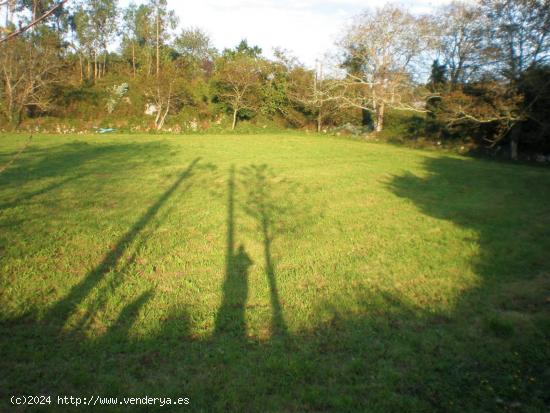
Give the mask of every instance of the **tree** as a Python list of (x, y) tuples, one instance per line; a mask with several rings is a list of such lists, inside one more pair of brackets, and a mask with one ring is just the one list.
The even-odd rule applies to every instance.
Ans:
[(473, 79), (474, 74), (479, 72), (482, 67), (484, 57), (483, 48), (485, 42), (484, 31), (488, 23), (479, 6), (469, 3), (453, 2), (439, 10), (432, 27), (436, 28), (439, 38), (438, 50), (442, 63), (446, 68), (451, 88)]
[(209, 59), (211, 59), (215, 56), (216, 52), (211, 40), (207, 33), (198, 28), (191, 28), (187, 29), (183, 29), (175, 39), (174, 42), (174, 49), (182, 56), (198, 61)]
[[(88, 0), (88, 10), (91, 16), (91, 24), (94, 41), (94, 78), (100, 78), (105, 75), (107, 60), (108, 46), (116, 32), (118, 11), (116, 4), (117, 0)], [(103, 62), (98, 61), (101, 53), (103, 56)]]
[(347, 93), (340, 97), (348, 104), (374, 113), (376, 117), (376, 132), (383, 129), (386, 107), (402, 110), (423, 111), (419, 106), (420, 99), (415, 96), (416, 88), (413, 81), (413, 73), (414, 59), (420, 56), (428, 47), (428, 42), (426, 22), (393, 5), (388, 5), (373, 12), (367, 11), (357, 17), (355, 23), (348, 28), (340, 44), (343, 56), (341, 66), (347, 70), (347, 75), (345, 89)]
[[(489, 53), (495, 60), (495, 65), (507, 82), (507, 95), (520, 95), (518, 82), (524, 72), (529, 68), (533, 68), (548, 61), (550, 50), (550, 0), (482, 0), (482, 10), (488, 17), (490, 24), (487, 31)], [(512, 122), (508, 128), (512, 159), (517, 159), (518, 145), (521, 134), (520, 129), (515, 127), (518, 122), (526, 120), (528, 116), (525, 106), (521, 104), (524, 99), (518, 99), (518, 105), (515, 109), (516, 116), (507, 122)], [(500, 135), (494, 140), (495, 144), (507, 135)]]
[(227, 59), (235, 58), (239, 56), (245, 56), (253, 59), (257, 59), (261, 57), (262, 53), (262, 49), (257, 46), (250, 46), (247, 40), (243, 39), (234, 49), (223, 49), (222, 56)]
[(523, 97), (523, 103), (521, 108), (525, 115), (525, 120), (519, 126), (520, 133), (523, 141), (527, 143), (533, 149), (543, 153), (550, 153), (550, 65), (537, 65), (529, 68), (523, 72), (517, 84), (518, 90)]
[(167, 0), (150, 0), (149, 7), (153, 11), (154, 19), (154, 24), (156, 60), (156, 76), (159, 77), (161, 68), (161, 50), (169, 39), (169, 30), (174, 29), (176, 26), (178, 20), (173, 10), (169, 10), (167, 7)]
[(322, 63), (318, 63), (315, 71), (299, 68), (292, 71), (290, 84), (288, 90), (288, 94), (291, 100), (301, 103), (307, 111), (311, 112), (315, 119), (317, 132), (321, 132), (325, 118), (329, 115), (337, 111), (342, 109), (342, 103), (339, 97), (342, 84), (337, 79), (325, 78), (323, 72), (323, 67)]
[(156, 28), (155, 27), (154, 10), (148, 5), (141, 4), (136, 10), (133, 16), (135, 20), (133, 24), (136, 28), (136, 42), (139, 47), (139, 55), (138, 59), (146, 75), (149, 76), (153, 73), (153, 60)]
[(494, 59), (494, 65), (499, 69), (502, 76), (510, 81), (516, 81), (524, 71), (531, 66), (545, 64), (550, 58), (550, 0), (482, 0), (482, 11), (487, 17), (489, 23), (486, 28), (486, 34), (488, 46), (487, 53)]
[(63, 13), (63, 5), (69, 0), (61, 0), (57, 3), (53, 4), (49, 4), (50, 9), (46, 9), (46, 3), (51, 3), (50, 1), (32, 0), (31, 2), (23, 0), (19, 6), (21, 10), (30, 9), (31, 11), (31, 21), (24, 25), (22, 20), (20, 20), (18, 29), (15, 29), (10, 19), (16, 13), (18, 2), (15, 0), (5, 0), (0, 3), (0, 6), (5, 5), (5, 16), (6, 16), (4, 32), (9, 33), (0, 39), (0, 44), (4, 43), (22, 34), (39, 23), (44, 21), (53, 14), (58, 16)]
[(71, 28), (74, 38), (73, 46), (79, 58), (80, 78), (81, 83), (84, 79), (84, 61), (86, 61), (87, 73), (87, 78), (92, 79), (91, 63), (93, 52), (93, 38), (89, 16), (83, 7), (78, 7), (76, 11), (71, 16)]
[(123, 21), (123, 29), (121, 33), (122, 35), (123, 50), (130, 49), (130, 56), (132, 68), (132, 75), (135, 79), (137, 71), (137, 62), (136, 49), (138, 48), (140, 35), (140, 28), (138, 22), (138, 8), (135, 3), (130, 3), (123, 13), (124, 18)]
[(211, 40), (207, 33), (200, 29), (196, 28), (184, 29), (175, 37), (173, 47), (179, 56), (179, 58), (190, 71), (197, 75), (204, 74), (204, 70), (208, 68), (216, 57), (217, 52), (213, 45)]
[(18, 127), (24, 116), (28, 110), (44, 111), (48, 109), (50, 103), (51, 87), (54, 83), (59, 81), (58, 72), (62, 65), (60, 57), (60, 49), (61, 45), (57, 34), (44, 27), (34, 33), (26, 33), (14, 38), (0, 46), (0, 70), (1, 80), (0, 84), (1, 110), (3, 114), (13, 127)]
[(487, 17), (487, 23), (483, 24), (482, 59), (483, 66), (477, 81), (462, 86), (443, 96), (441, 117), (451, 125), (463, 124), (490, 125), (491, 136), (483, 137), (492, 147), (507, 138), (510, 143), (510, 154), (512, 159), (517, 159), (519, 142), (521, 138), (522, 125), (530, 119), (530, 111), (534, 104), (541, 99), (547, 89), (542, 83), (535, 96), (526, 94), (526, 90), (520, 87), (522, 78), (526, 71), (541, 67), (549, 59), (550, 47), (550, 12), (550, 0), (481, 0), (481, 14)]
[(117, 9), (116, 4), (116, 0), (90, 0), (83, 3), (78, 4), (75, 12), (72, 18), (73, 29), (80, 46), (79, 51), (86, 53), (88, 72), (88, 78), (92, 77), (92, 71), (90, 67), (93, 63), (93, 80), (95, 81), (105, 75), (107, 62), (108, 46), (116, 33)]
[(168, 115), (178, 107), (182, 101), (184, 88), (182, 84), (182, 77), (177, 73), (177, 69), (173, 62), (164, 62), (162, 69), (157, 76), (149, 77), (143, 73), (142, 85), (143, 84), (145, 95), (154, 106), (156, 110), (154, 123), (156, 130), (162, 130)]
[(256, 110), (257, 106), (257, 92), (259, 87), (260, 77), (260, 71), (256, 60), (246, 55), (241, 55), (229, 60), (225, 59), (220, 59), (218, 63), (218, 68), (215, 81), (218, 96), (220, 100), (228, 105), (232, 111), (232, 130), (234, 130), (237, 122), (237, 117), (240, 111), (244, 109)]

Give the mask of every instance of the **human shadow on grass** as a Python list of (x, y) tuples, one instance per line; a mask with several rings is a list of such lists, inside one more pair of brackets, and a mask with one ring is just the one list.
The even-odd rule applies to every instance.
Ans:
[(235, 172), (234, 167), (231, 167), (228, 183), (227, 220), (226, 252), (225, 259), (225, 278), (222, 290), (223, 298), (216, 317), (214, 335), (222, 337), (228, 333), (238, 339), (245, 339), (246, 335), (246, 331), (245, 312), (248, 293), (248, 269), (253, 263), (242, 244), (241, 244), (236, 252), (235, 246), (235, 215), (234, 211), (235, 181), (234, 176)]
[[(5, 407), (6, 394), (32, 391), (50, 394), (88, 394), (189, 397), (192, 406), (169, 407), (166, 411), (331, 412), (450, 412), (545, 411), (548, 401), (545, 391), (546, 340), (542, 333), (527, 329), (521, 338), (502, 330), (477, 325), (484, 312), (492, 309), (499, 293), (495, 284), (523, 281), (523, 277), (548, 270), (542, 255), (548, 241), (544, 227), (518, 235), (522, 241), (542, 244), (528, 256), (535, 259), (533, 266), (520, 273), (522, 263), (502, 254), (502, 247), (519, 248), (522, 254), (528, 251), (516, 242), (518, 233), (526, 222), (525, 210), (535, 214), (549, 227), (543, 201), (548, 195), (523, 189), (524, 181), (514, 175), (514, 169), (501, 168), (499, 178), (487, 174), (495, 168), (486, 168), (484, 163), (443, 158), (426, 160), (427, 177), (408, 175), (394, 177), (387, 185), (396, 195), (412, 201), (425, 215), (447, 220), (478, 232), (481, 255), (474, 265), (480, 278), (480, 287), (462, 294), (451, 313), (425, 309), (378, 288), (352, 290), (357, 307), (347, 313), (326, 302), (316, 303), (320, 312), (331, 315), (306, 330), (290, 332), (284, 321), (285, 308), (277, 286), (275, 265), (271, 257), (277, 220), (283, 218), (270, 205), (274, 185), (266, 183), (266, 166), (252, 166), (242, 173), (244, 182), (248, 182), (247, 212), (257, 221), (264, 243), (264, 259), (272, 312), (272, 336), (263, 342), (246, 335), (246, 303), (250, 287), (247, 273), (252, 262), (244, 246), (236, 242), (234, 171), (230, 172), (228, 183), (225, 276), (221, 285), (222, 299), (215, 317), (214, 333), (209, 338), (194, 337), (192, 308), (177, 308), (161, 321), (159, 330), (144, 337), (133, 337), (131, 328), (154, 295), (155, 290), (143, 291), (127, 303), (114, 324), (99, 339), (91, 340), (55, 328), (76, 307), (70, 302), (81, 302), (96, 284), (97, 273), (43, 317), (31, 317), (8, 320), (0, 325), (3, 338), (0, 367), (9, 373), (0, 379), (1, 399)], [(494, 210), (504, 201), (518, 204), (506, 217)], [(152, 406), (116, 407), (101, 411), (152, 411)], [(156, 210), (156, 202), (134, 228), (142, 228)], [(9, 335), (29, 344), (23, 348), (9, 347)], [(534, 189), (542, 189), (548, 178), (540, 172), (533, 177), (541, 179)], [(120, 240), (123, 247), (131, 241), (132, 234)], [(114, 254), (108, 262), (117, 261), (121, 256)], [(496, 229), (505, 223), (512, 228)]]

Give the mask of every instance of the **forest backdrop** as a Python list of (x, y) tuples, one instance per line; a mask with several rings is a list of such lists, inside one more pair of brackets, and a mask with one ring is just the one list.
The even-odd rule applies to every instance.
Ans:
[(116, 0), (0, 0), (3, 17), (0, 26), (0, 127), (4, 130), (19, 129), (37, 131), (69, 132), (90, 131), (101, 126), (133, 131), (195, 132), (234, 129), (238, 125), (330, 131), (360, 135), (375, 132), (382, 136), (390, 129), (405, 139), (427, 139), (437, 142), (458, 142), (504, 152), (517, 159), (519, 153), (550, 154), (550, 0), (483, 0), (464, 3), (454, 2), (427, 15), (412, 14), (398, 4), (360, 12), (342, 31), (337, 44), (326, 44), (327, 57), (312, 70), (284, 50), (275, 50), (273, 59), (265, 58), (261, 49), (244, 40), (232, 49), (216, 50), (206, 32), (199, 28), (178, 28), (178, 18), (164, 0), (155, 0), (122, 8)]

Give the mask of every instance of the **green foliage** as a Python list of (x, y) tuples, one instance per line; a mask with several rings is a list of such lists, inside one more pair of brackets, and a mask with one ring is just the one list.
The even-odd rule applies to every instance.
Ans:
[[(548, 56), (546, 2), (537, 0), (484, 0), (477, 4), (451, 4), (434, 12), (434, 16), (420, 18), (395, 5), (360, 14), (338, 43), (339, 64), (348, 77), (343, 77), (320, 61), (314, 71), (283, 50), (276, 50), (274, 60), (263, 57), (261, 48), (244, 39), (235, 47), (218, 52), (205, 31), (198, 28), (185, 28), (175, 34), (178, 19), (166, 0), (149, 0), (138, 5), (132, 2), (119, 9), (117, 0), (78, 0), (57, 11), (32, 29), (2, 47), (0, 58), (0, 109), (2, 126), (31, 128), (41, 123), (40, 117), (59, 117), (59, 124), (84, 119), (83, 130), (89, 129), (89, 124), (115, 123), (122, 127), (156, 128), (160, 131), (166, 123), (173, 131), (187, 123), (200, 122), (202, 128), (226, 126), (226, 114), (238, 121), (250, 122), (252, 130), (260, 124), (319, 130), (361, 130), (389, 128), (380, 138), (416, 142), (424, 137), (434, 142), (469, 141), (483, 147), (518, 141), (520, 151), (546, 155), (550, 150), (548, 127), (548, 67), (544, 65)], [(17, 3), (19, 13), (7, 14), (1, 30), (7, 34), (53, 5), (52, 1), (23, 0)], [(427, 110), (427, 116), (384, 116), (390, 108), (414, 114)], [(239, 77), (248, 84), (239, 98), (235, 99), (234, 87)], [(112, 88), (125, 83), (131, 85), (127, 96), (118, 95)], [(153, 105), (163, 109), (152, 117), (144, 115), (145, 105)], [(431, 75), (424, 86), (417, 83), (429, 70)], [(437, 61), (426, 60), (426, 56), (439, 56)]]
[(418, 115), (402, 111), (394, 111), (390, 110), (387, 114), (387, 126), (384, 131), (378, 134), (381, 139), (402, 140), (415, 139), (425, 136), (425, 132), (426, 118)]
[(433, 63), (431, 68), (431, 72), (429, 80), (429, 84), (432, 91), (436, 91), (441, 90), (448, 81), (447, 76), (447, 69), (446, 65), (442, 64), (436, 59)]
[(234, 49), (224, 49), (222, 53), (222, 57), (229, 59), (233, 59), (239, 56), (243, 56), (255, 59), (260, 58), (262, 53), (262, 49), (257, 46), (250, 46), (247, 40), (243, 39)]
[(260, 111), (263, 115), (271, 118), (277, 115), (286, 113), (291, 104), (288, 97), (288, 74), (283, 66), (275, 64), (266, 64), (263, 69), (263, 80), (261, 89), (262, 101), (260, 108)]
[(174, 48), (176, 52), (184, 58), (197, 64), (201, 64), (205, 61), (212, 60), (216, 57), (217, 52), (211, 41), (209, 36), (202, 30), (196, 28), (192, 29), (183, 29), (179, 35), (174, 39)]

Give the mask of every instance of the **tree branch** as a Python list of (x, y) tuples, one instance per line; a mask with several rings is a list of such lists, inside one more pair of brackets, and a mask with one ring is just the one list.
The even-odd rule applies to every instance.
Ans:
[(39, 17), (32, 21), (27, 25), (22, 27), (8, 35), (0, 39), (0, 44), (8, 41), (14, 38), (23, 33), (32, 27), (45, 19), (55, 12), (59, 8), (69, 1), (67, 0), (61, 0), (58, 4), (54, 6)]

